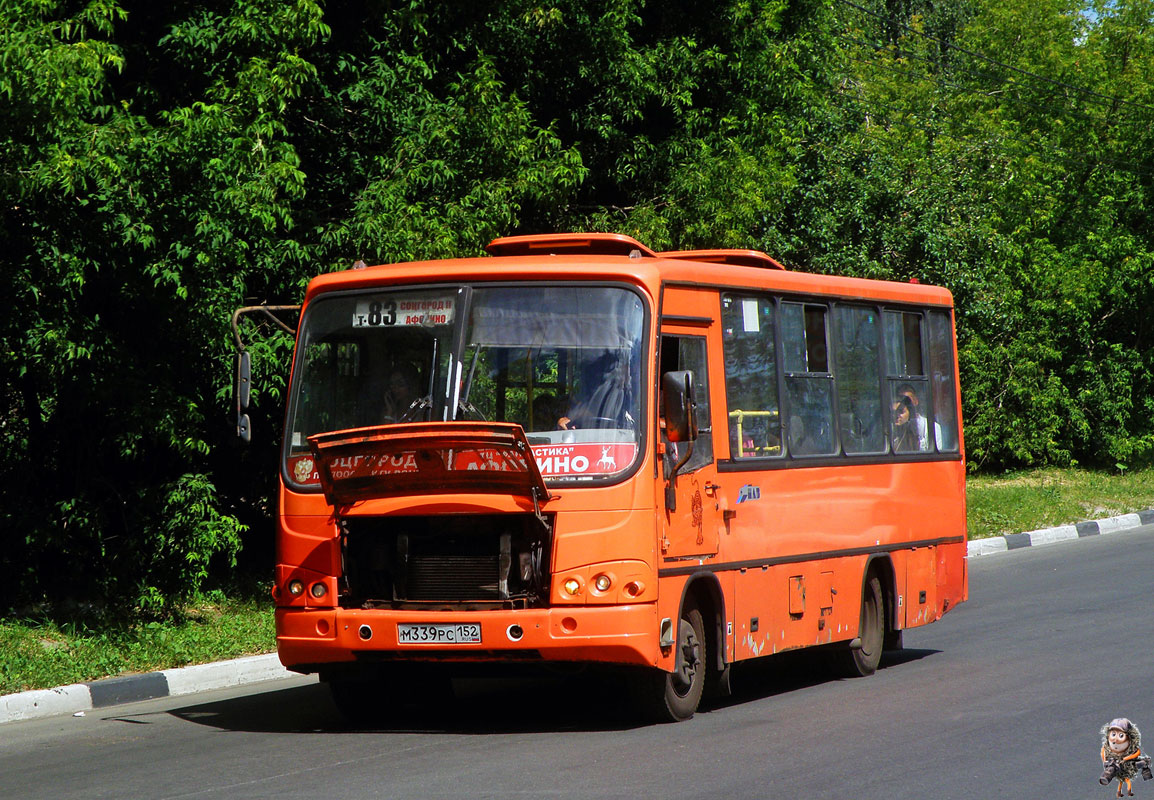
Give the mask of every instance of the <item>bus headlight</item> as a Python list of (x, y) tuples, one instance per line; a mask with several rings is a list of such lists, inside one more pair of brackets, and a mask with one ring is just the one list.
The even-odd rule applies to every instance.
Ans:
[(298, 597), (303, 594), (305, 587), (304, 583), (299, 579), (293, 579), (288, 585), (288, 591), (291, 597)]
[(551, 591), (552, 602), (561, 604), (604, 605), (656, 601), (656, 576), (652, 568), (647, 563), (637, 560), (608, 561), (560, 571), (556, 576)]

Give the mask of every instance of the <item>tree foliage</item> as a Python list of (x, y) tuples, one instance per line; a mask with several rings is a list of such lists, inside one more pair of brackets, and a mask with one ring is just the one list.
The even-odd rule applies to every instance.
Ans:
[(796, 269), (945, 284), (956, 294), (968, 455), (977, 468), (1074, 463), (1106, 466), (1148, 463), (1154, 453), (1153, 367), (1146, 310), (1154, 299), (1150, 207), (1154, 178), (1154, 0), (972, 0), (948, 5), (911, 0), (728, 0), (706, 10), (685, 0), (517, 0), (468, 4), (381, 0), (326, 4), (311, 0), (13, 0), (0, 6), (0, 171), (6, 205), (0, 223), (8, 313), (0, 324), (2, 386), (0, 522), (12, 543), (0, 556), (18, 601), (71, 598), (159, 610), (243, 558), (259, 567), (268, 553), (278, 434), (291, 340), (270, 330), (247, 332), (254, 358), (256, 446), (243, 450), (231, 439), (229, 314), (242, 303), (295, 303), (311, 275), (351, 264), (474, 254), (493, 236), (529, 231), (599, 229), (631, 233), (656, 248), (725, 246), (765, 249)]

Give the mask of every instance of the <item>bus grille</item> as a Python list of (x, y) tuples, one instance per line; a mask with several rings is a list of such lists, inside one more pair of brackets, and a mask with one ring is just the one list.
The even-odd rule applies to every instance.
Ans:
[(491, 600), (499, 599), (499, 558), (495, 556), (430, 556), (410, 558), (408, 572), (405, 582), (408, 600), (418, 601)]

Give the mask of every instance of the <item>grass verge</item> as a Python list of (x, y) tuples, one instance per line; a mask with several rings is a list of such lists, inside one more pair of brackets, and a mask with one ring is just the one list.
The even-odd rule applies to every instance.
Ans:
[[(180, 619), (172, 622), (146, 622), (92, 627), (41, 619), (0, 620), (0, 695), (34, 689), (41, 689), (136, 672), (145, 672), (269, 652), (275, 648), (272, 604), (263, 592), (251, 592), (242, 599), (213, 595), (186, 608)], [(1043, 469), (990, 476), (971, 476), (967, 483), (969, 537), (978, 538), (1032, 530), (1154, 508), (1154, 469), (1120, 474), (1076, 470)]]
[(167, 622), (145, 622), (99, 626), (92, 624), (62, 623), (46, 619), (0, 620), (0, 695), (65, 685), (119, 675), (151, 671), (271, 652), (276, 648), (272, 605), (266, 595), (261, 598), (238, 599), (215, 596), (187, 606), (178, 620)]
[(1087, 520), (1093, 520), (1154, 508), (1154, 468), (1121, 474), (1067, 469), (1040, 469), (992, 476), (970, 476), (967, 481), (968, 532), (971, 539), (1029, 531)]

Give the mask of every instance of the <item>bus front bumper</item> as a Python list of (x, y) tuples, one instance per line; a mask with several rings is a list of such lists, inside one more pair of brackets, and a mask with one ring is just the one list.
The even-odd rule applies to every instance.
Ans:
[[(326, 666), (365, 661), (522, 663), (575, 662), (654, 666), (659, 660), (657, 604), (616, 605), (492, 611), (447, 611), (277, 608), (276, 613), (276, 634), (279, 658), (286, 668), (307, 672), (318, 671)], [(441, 640), (418, 643), (401, 643), (401, 636)], [(465, 630), (465, 638), (472, 639), (478, 625), (480, 641), (453, 642)]]

